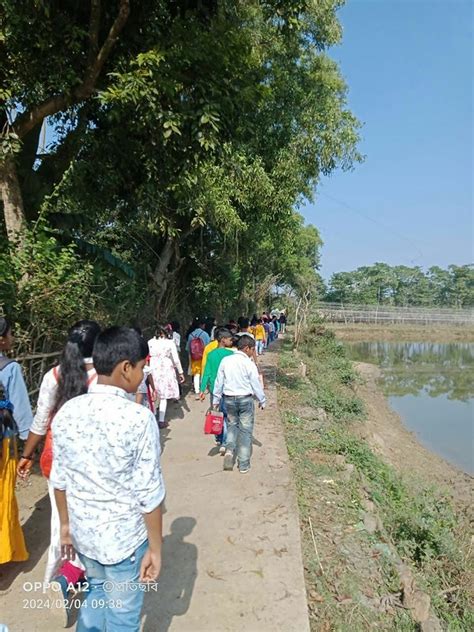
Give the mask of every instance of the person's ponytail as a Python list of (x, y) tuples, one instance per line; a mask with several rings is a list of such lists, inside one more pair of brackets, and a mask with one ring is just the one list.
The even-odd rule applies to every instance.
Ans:
[(97, 336), (100, 332), (100, 326), (94, 321), (78, 321), (69, 331), (67, 342), (63, 350), (59, 365), (58, 381), (55, 401), (51, 412), (53, 416), (57, 413), (60, 408), (70, 399), (79, 395), (85, 394), (88, 390), (88, 375), (83, 358), (91, 356), (94, 342)]

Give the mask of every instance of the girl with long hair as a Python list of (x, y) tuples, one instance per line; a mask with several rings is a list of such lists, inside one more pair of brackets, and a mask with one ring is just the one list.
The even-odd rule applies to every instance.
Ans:
[(150, 356), (150, 367), (152, 372), (154, 384), (159, 400), (158, 424), (160, 428), (165, 428), (168, 424), (165, 420), (168, 399), (179, 399), (180, 396), (179, 387), (185, 380), (181, 363), (175, 342), (169, 337), (168, 330), (164, 327), (158, 326), (155, 333), (155, 336), (148, 341)]
[(0, 318), (0, 564), (11, 562), (20, 562), (28, 560), (28, 553), (19, 519), (18, 509), (15, 493), (16, 473), (18, 454), (17, 438), (25, 439), (32, 421), (32, 414), (26, 386), (23, 377), (21, 368), (19, 364), (5, 356), (2, 352), (11, 350), (14, 342), (11, 324), (4, 318)]
[[(18, 464), (18, 475), (23, 479), (27, 478), (31, 467), (34, 450), (44, 438), (45, 444), (40, 460), (40, 465), (43, 473), (48, 480), (48, 488), (51, 504), (51, 538), (44, 580), (56, 594), (56, 599), (51, 600), (58, 606), (54, 609), (62, 618), (65, 628), (68, 624), (69, 611), (65, 606), (68, 595), (68, 588), (83, 579), (84, 568), (78, 559), (62, 563), (60, 537), (60, 523), (53, 488), (49, 480), (52, 462), (51, 421), (63, 404), (72, 398), (86, 393), (91, 385), (97, 381), (97, 375), (93, 366), (92, 353), (95, 340), (100, 332), (100, 326), (93, 320), (81, 320), (73, 325), (68, 332), (67, 340), (58, 364), (44, 375), (40, 388), (36, 414), (24, 449), (24, 453)], [(64, 599), (57, 598), (62, 594)]]

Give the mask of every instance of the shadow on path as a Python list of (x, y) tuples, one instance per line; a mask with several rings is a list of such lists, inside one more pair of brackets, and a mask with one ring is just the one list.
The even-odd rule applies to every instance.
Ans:
[(181, 617), (188, 611), (197, 575), (197, 567), (198, 549), (194, 544), (184, 541), (185, 537), (190, 535), (197, 523), (194, 517), (181, 517), (175, 519), (171, 526), (171, 533), (163, 538), (162, 556), (163, 564), (157, 593), (151, 592), (145, 594), (143, 613), (145, 617), (143, 632), (168, 632), (174, 617)]
[(24, 562), (11, 562), (0, 566), (0, 591), (8, 590), (18, 575), (32, 571), (37, 565), (46, 549), (48, 548), (50, 539), (50, 503), (48, 494), (46, 494), (36, 502), (34, 510), (28, 519), (23, 525), (23, 532), (25, 537), (27, 549), (30, 555), (28, 560)]

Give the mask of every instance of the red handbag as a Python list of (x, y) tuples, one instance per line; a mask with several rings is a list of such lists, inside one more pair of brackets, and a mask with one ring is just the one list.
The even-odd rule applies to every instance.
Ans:
[(222, 412), (210, 410), (206, 414), (204, 428), (204, 434), (211, 434), (218, 435), (223, 432), (224, 416)]

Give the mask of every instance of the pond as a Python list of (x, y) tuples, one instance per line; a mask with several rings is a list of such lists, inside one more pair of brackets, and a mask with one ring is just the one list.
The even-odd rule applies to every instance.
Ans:
[(421, 442), (427, 447), (469, 474), (474, 474), (473, 436), (474, 416), (474, 344), (466, 343), (437, 344), (431, 343), (358, 342), (346, 344), (352, 360), (376, 364), (381, 367), (383, 376), (381, 382), (384, 392), (388, 396), (391, 406), (401, 417), (408, 428), (415, 432)]

